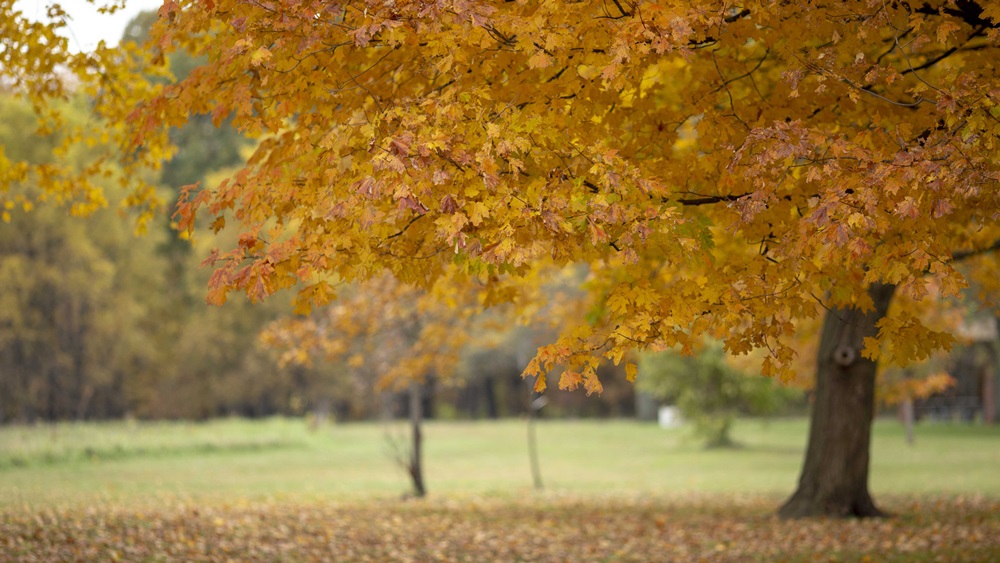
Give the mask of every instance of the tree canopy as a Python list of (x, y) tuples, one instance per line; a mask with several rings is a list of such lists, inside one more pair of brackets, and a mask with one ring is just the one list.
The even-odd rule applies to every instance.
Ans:
[[(207, 3), (165, 2), (151, 36), (158, 49), (185, 49), (208, 62), (133, 110), (136, 149), (156, 151), (157, 130), (184, 122), (191, 113), (208, 113), (261, 140), (245, 167), (221, 185), (188, 189), (178, 212), (183, 228), (192, 228), (198, 210), (214, 216), (216, 225), (237, 221), (243, 235), (236, 246), (216, 253), (210, 300), (220, 304), (235, 289), (255, 300), (300, 283), (300, 302), (321, 305), (334, 296), (331, 281), (371, 278), (387, 270), (405, 282), (428, 285), (441, 276), (464, 276), (489, 288), (512, 284), (529, 269), (580, 262), (590, 263), (593, 309), (556, 343), (542, 349), (530, 369), (544, 389), (547, 368), (567, 364), (561, 385), (599, 391), (594, 353), (618, 360), (632, 347), (689, 347), (705, 332), (722, 339), (731, 354), (764, 348), (763, 372), (782, 375), (795, 352), (786, 343), (797, 319), (840, 306), (872, 307), (866, 288), (875, 283), (892, 284), (903, 299), (922, 300), (935, 291), (952, 296), (966, 284), (952, 257), (992, 247), (997, 240), (1000, 87), (996, 71), (1000, 7), (971, 1), (914, 3), (871, 0), (840, 2), (514, 2), (445, 1), (245, 3), (221, 0)], [(908, 362), (947, 342), (947, 336), (927, 329), (904, 307), (896, 307), (865, 346), (864, 354)]]
[[(167, 131), (201, 113), (232, 124), (260, 142), (244, 166), (222, 184), (186, 188), (176, 217), (181, 228), (194, 230), (196, 213), (210, 214), (215, 230), (229, 223), (242, 233), (236, 244), (215, 253), (209, 300), (221, 304), (235, 290), (257, 301), (283, 288), (299, 286), (298, 308), (325, 304), (335, 297), (337, 282), (375, 278), (387, 271), (403, 282), (429, 287), (440, 278), (466, 279), (484, 290), (483, 303), (517, 299), (525, 274), (551, 266), (589, 263), (592, 303), (558, 341), (541, 349), (529, 368), (543, 390), (548, 369), (563, 364), (560, 386), (600, 391), (595, 355), (618, 361), (634, 347), (691, 349), (705, 334), (722, 339), (730, 354), (764, 350), (763, 373), (787, 375), (795, 352), (788, 343), (797, 321), (837, 307), (872, 308), (872, 284), (895, 286), (897, 299), (922, 300), (935, 293), (954, 296), (967, 282), (952, 259), (993, 248), (997, 240), (1000, 85), (995, 67), (1000, 39), (1000, 5), (979, 1), (718, 2), (405, 0), (260, 2), (166, 0), (150, 33), (151, 63), (178, 49), (206, 61), (178, 82), (152, 87), (116, 68), (143, 63), (139, 56), (85, 59), (101, 71), (76, 72), (93, 89), (103, 114), (116, 115), (129, 134), (111, 130), (130, 163), (155, 163), (170, 153)], [(864, 355), (902, 362), (922, 357), (950, 337), (926, 328), (908, 307), (894, 307), (865, 342)], [(993, 261), (973, 264), (992, 292)], [(27, 42), (4, 51), (35, 53), (39, 48)], [(37, 98), (38, 82), (14, 85)]]

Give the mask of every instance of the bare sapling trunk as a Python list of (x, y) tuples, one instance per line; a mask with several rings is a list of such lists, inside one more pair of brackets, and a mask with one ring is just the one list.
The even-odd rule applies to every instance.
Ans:
[(412, 383), (409, 388), (409, 415), (411, 430), (411, 442), (410, 457), (407, 469), (412, 481), (414, 497), (424, 497), (426, 493), (422, 470), (422, 422), (423, 416), (421, 387), (420, 383)]
[(535, 421), (538, 415), (538, 411), (548, 403), (548, 399), (543, 394), (536, 397), (534, 392), (529, 392), (529, 398), (533, 398), (529, 403), (527, 415), (527, 435), (529, 456), (534, 488), (541, 491), (544, 488), (539, 460), (535, 427)]
[(885, 515), (875, 506), (868, 489), (871, 429), (875, 408), (875, 392), (876, 362), (862, 357), (863, 338), (877, 336), (876, 323), (886, 315), (895, 289), (892, 285), (874, 284), (867, 290), (875, 305), (872, 310), (865, 312), (855, 308), (828, 310), (822, 329), (817, 366), (817, 373), (807, 450), (798, 488), (793, 495), (779, 510), (779, 515), (786, 518), (821, 516), (844, 517), (871, 517)]

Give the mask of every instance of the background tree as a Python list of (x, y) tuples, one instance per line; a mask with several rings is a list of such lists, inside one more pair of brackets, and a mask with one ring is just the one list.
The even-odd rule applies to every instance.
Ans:
[(324, 314), (305, 319), (296, 318), (275, 322), (261, 337), (266, 346), (282, 350), (282, 360), (287, 363), (308, 364), (315, 358), (341, 365), (367, 368), (378, 389), (406, 389), (405, 411), (410, 422), (411, 438), (409, 448), (397, 452), (399, 462), (409, 475), (415, 496), (422, 497), (426, 494), (422, 453), (423, 439), (422, 422), (426, 415), (427, 390), (435, 380), (448, 380), (459, 360), (461, 350), (470, 337), (470, 318), (478, 307), (474, 293), (458, 291), (441, 283), (430, 293), (400, 283), (389, 274), (356, 286), (340, 303), (324, 310)]
[(710, 342), (694, 356), (683, 356), (672, 352), (644, 353), (639, 360), (638, 388), (665, 402), (675, 404), (684, 418), (692, 422), (696, 431), (706, 442), (707, 447), (727, 447), (735, 445), (730, 434), (732, 424), (739, 414), (762, 416), (772, 415), (780, 411), (796, 392), (788, 388), (778, 387), (772, 380), (744, 373), (728, 363), (720, 343)]
[[(468, 343), (458, 368), (462, 384), (474, 392), (483, 392), (484, 386), (497, 402), (497, 410), (504, 416), (529, 414), (528, 406), (537, 396), (532, 378), (525, 379), (522, 374), (538, 348), (556, 339), (562, 331), (570, 329), (578, 320), (577, 314), (588, 307), (588, 299), (580, 287), (586, 278), (588, 269), (583, 265), (566, 268), (540, 268), (531, 273), (531, 280), (516, 288), (516, 306), (493, 307), (478, 318), (476, 337)], [(549, 389), (545, 391), (547, 401), (544, 415), (555, 417), (610, 417), (631, 416), (635, 409), (635, 388), (626, 378), (623, 367), (606, 360), (597, 366), (603, 379), (600, 401), (568, 389)], [(510, 292), (513, 288), (501, 288), (499, 292)]]
[[(129, 226), (108, 209), (98, 210), (88, 217), (68, 222), (66, 208), (47, 205), (28, 211), (11, 205), (6, 224), (0, 224), (0, 286), (4, 287), (0, 319), (0, 420), (57, 420), (120, 416), (133, 411), (134, 403), (128, 399), (138, 383), (131, 375), (149, 370), (157, 355), (156, 321), (147, 314), (162, 308), (164, 279), (158, 275), (165, 266), (154, 251), (156, 238), (135, 239)], [(32, 136), (34, 117), (29, 103), (0, 95), (0, 144), (9, 157), (36, 167), (52, 161), (61, 141), (59, 131), (49, 138)], [(43, 191), (30, 177), (6, 191), (7, 196), (24, 202), (37, 201)], [(96, 154), (81, 144), (58, 156), (63, 165), (85, 168)], [(59, 109), (69, 129), (87, 118), (86, 102), (77, 98)], [(110, 191), (112, 201), (119, 195)]]
[[(145, 370), (156, 355), (156, 325), (145, 313), (162, 305), (158, 299), (164, 280), (156, 274), (163, 266), (151, 250), (158, 242), (152, 238), (134, 240), (129, 226), (106, 209), (74, 221), (66, 221), (71, 209), (47, 205), (34, 210), (27, 202), (37, 201), (44, 191), (31, 176), (6, 191), (7, 197), (24, 202), (29, 211), (11, 204), (7, 209), (7, 223), (0, 228), (0, 274), (5, 292), (0, 314), (0, 369), (5, 374), (0, 385), (0, 420), (81, 419), (97, 416), (121, 416), (135, 408), (130, 396), (136, 384), (128, 378), (133, 372)], [(86, 102), (77, 98), (59, 108), (67, 127), (46, 138), (32, 135), (35, 122), (30, 104), (0, 95), (0, 144), (8, 157), (36, 168), (52, 162), (66, 132), (86, 119)], [(82, 168), (92, 162), (96, 152), (78, 144), (58, 157), (63, 166)]]

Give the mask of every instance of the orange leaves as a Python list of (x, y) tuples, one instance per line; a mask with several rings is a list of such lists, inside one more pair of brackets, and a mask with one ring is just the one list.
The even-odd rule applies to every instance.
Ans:
[(907, 196), (897, 205), (895, 213), (902, 218), (907, 219), (916, 219), (920, 214), (916, 201), (911, 197)]
[[(559, 388), (565, 390), (575, 390), (583, 381), (583, 377), (580, 373), (570, 370), (566, 370), (560, 375), (559, 382)], [(539, 391), (536, 384), (536, 392)]]
[(951, 214), (954, 209), (954, 207), (950, 201), (946, 199), (938, 199), (933, 203), (932, 215), (934, 219), (939, 219)]
[(935, 31), (935, 37), (938, 43), (945, 45), (949, 45), (949, 37), (962, 30), (962, 28), (957, 22), (946, 20), (939, 25)]
[(272, 53), (265, 47), (261, 46), (253, 51), (250, 56), (250, 64), (254, 67), (260, 67), (272, 59)]
[(637, 365), (633, 362), (628, 362), (625, 367), (626, 367), (626, 376), (629, 382), (634, 382), (638, 374), (638, 370)]
[(293, 303), (293, 312), (298, 315), (307, 315), (314, 310), (327, 305), (333, 301), (336, 297), (336, 292), (329, 283), (321, 281), (304, 287), (297, 293)]
[(956, 384), (956, 380), (946, 373), (941, 372), (922, 377), (912, 377), (900, 378), (886, 382), (880, 382), (878, 388), (879, 400), (888, 405), (894, 405), (906, 400), (920, 400), (941, 393), (945, 392)]
[(878, 338), (865, 337), (862, 356), (872, 359), (877, 359), (885, 365), (904, 366), (912, 362), (927, 360), (937, 350), (949, 350), (956, 340), (952, 331), (940, 326), (937, 330), (926, 325), (932, 324), (920, 318), (912, 308), (903, 309), (899, 307), (877, 323)]
[[(179, 228), (190, 231), (200, 210), (212, 226), (248, 235), (213, 259), (212, 302), (237, 289), (257, 300), (296, 283), (377, 278), (387, 270), (403, 281), (429, 288), (454, 268), (464, 276), (524, 278), (552, 263), (589, 265), (590, 307), (577, 310), (564, 339), (542, 351), (532, 369), (542, 387), (548, 371), (565, 368), (563, 385), (600, 389), (586, 359), (596, 355), (620, 362), (634, 347), (690, 347), (702, 333), (725, 339), (732, 353), (765, 350), (764, 370), (783, 375), (793, 360), (788, 341), (792, 321), (817, 314), (816, 307), (860, 303), (868, 283), (889, 282), (916, 296), (928, 271), (940, 287), (953, 292), (964, 283), (958, 270), (938, 267), (958, 249), (989, 246), (1000, 204), (994, 195), (998, 176), (997, 77), (974, 25), (950, 13), (907, 12), (897, 4), (791, 2), (734, 9), (719, 2), (603, 3), (437, 2), (293, 3), (276, 12), (252, 3), (221, 0), (185, 10), (166, 3), (152, 39), (166, 49), (186, 49), (208, 61), (182, 82), (158, 88), (136, 82), (100, 100), (125, 128), (108, 138), (143, 164), (167, 156), (166, 131), (196, 112), (226, 117), (261, 142), (244, 167), (224, 184), (186, 189), (175, 216)], [(915, 339), (896, 348), (899, 359), (944, 341), (903, 324), (887, 326), (885, 341)], [(294, 306), (301, 313), (332, 298), (321, 285), (305, 285)], [(0, 160), (0, 177), (19, 176), (17, 162)], [(876, 10), (870, 19), (843, 16)]]
[(276, 322), (263, 333), (262, 339), (268, 346), (278, 349), (288, 361), (304, 363), (316, 359), (347, 364), (354, 369), (365, 373), (380, 387), (405, 387), (411, 382), (434, 376), (447, 380), (458, 361), (458, 353), (469, 339), (473, 314), (478, 311), (475, 293), (462, 286), (451, 286), (443, 279), (430, 291), (423, 291), (403, 284), (387, 273), (340, 292), (336, 303), (327, 306), (335, 298), (335, 290), (329, 283), (321, 281), (303, 288), (295, 298), (296, 313), (312, 313), (310, 317)]
[(172, 217), (175, 221), (174, 228), (189, 235), (194, 231), (196, 218), (198, 207), (208, 202), (210, 194), (206, 191), (197, 191), (199, 187), (196, 183), (192, 185), (183, 186), (180, 191), (180, 195)]
[(535, 54), (528, 59), (527, 63), (529, 68), (536, 69), (549, 67), (552, 63), (552, 59), (542, 50), (538, 50)]

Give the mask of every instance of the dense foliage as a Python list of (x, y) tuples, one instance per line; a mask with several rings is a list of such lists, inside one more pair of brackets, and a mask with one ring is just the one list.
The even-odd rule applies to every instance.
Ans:
[[(3, 157), (3, 186), (34, 176), (40, 193), (84, 200), (75, 208), (84, 213), (104, 200), (93, 179), (107, 172), (134, 189), (125, 204), (149, 202), (149, 183), (132, 170), (170, 157), (171, 130), (203, 113), (218, 125), (227, 120), (260, 143), (241, 169), (219, 185), (187, 189), (177, 217), (181, 228), (191, 230), (199, 209), (214, 215), (213, 229), (234, 222), (240, 236), (215, 255), (209, 300), (220, 304), (230, 290), (244, 290), (252, 300), (298, 285), (300, 310), (332, 300), (336, 281), (379, 277), (386, 269), (403, 282), (429, 286), (442, 276), (475, 281), (488, 293), (483, 302), (516, 299), (522, 274), (549, 264), (591, 263), (593, 305), (559, 341), (542, 349), (529, 369), (543, 389), (549, 368), (564, 364), (560, 386), (601, 390), (594, 353), (618, 361), (634, 347), (689, 347), (705, 332), (721, 338), (732, 354), (764, 349), (764, 374), (787, 373), (795, 351), (788, 345), (796, 321), (835, 307), (869, 308), (871, 284), (886, 283), (904, 301), (953, 294), (966, 283), (951, 257), (980, 253), (996, 243), (997, 81), (994, 65), (998, 34), (996, 6), (969, 1), (915, 4), (860, 0), (843, 4), (751, 2), (745, 5), (644, 2), (411, 2), (188, 3), (167, 0), (150, 34), (152, 53), (125, 46), (126, 57), (105, 46), (86, 54), (73, 54), (55, 32), (67, 22), (57, 5), (50, 26), (29, 22), (4, 2), (9, 51), (26, 53), (3, 70), (12, 91), (31, 99), (46, 129), (65, 120), (51, 100), (65, 95), (64, 68), (93, 99), (96, 114), (114, 118), (112, 128), (79, 127), (66, 140), (109, 147), (82, 170)], [(863, 355), (905, 363), (949, 342), (947, 335), (929, 329), (905, 306), (879, 319), (878, 334), (864, 340)], [(187, 53), (196, 67), (181, 80), (166, 84), (149, 73), (176, 51)], [(989, 291), (993, 261), (979, 261), (971, 269)], [(29, 205), (22, 194), (7, 201)]]
[[(223, 184), (189, 191), (179, 213), (184, 229), (200, 209), (216, 217), (215, 225), (238, 223), (240, 242), (216, 254), (210, 301), (222, 302), (230, 290), (244, 290), (253, 301), (299, 283), (302, 306), (329, 301), (334, 279), (367, 279), (388, 270), (405, 282), (429, 285), (442, 276), (468, 277), (492, 289), (545, 264), (592, 263), (593, 312), (531, 364), (541, 390), (548, 368), (563, 363), (562, 386), (599, 390), (592, 353), (617, 359), (636, 346), (689, 348), (700, 333), (715, 334), (733, 354), (765, 348), (764, 373), (784, 373), (794, 353), (787, 343), (797, 318), (816, 316), (824, 307), (872, 306), (866, 289), (876, 281), (898, 287), (897, 299), (922, 300), (937, 291), (952, 295), (966, 282), (950, 263), (954, 253), (977, 252), (996, 242), (997, 80), (993, 62), (1000, 34), (993, 5), (968, 2), (915, 5), (866, 0), (828, 5), (817, 2), (774, 3), (602, 2), (442, 2), (304, 2), (271, 6), (222, 1), (188, 7), (168, 0), (152, 33), (154, 44), (208, 58), (190, 77), (146, 100), (135, 115), (135, 140), (154, 152), (162, 126), (182, 123), (193, 112), (226, 119), (262, 141), (244, 168)], [(901, 306), (881, 321), (878, 336), (865, 341), (864, 354), (904, 363), (949, 342)]]

